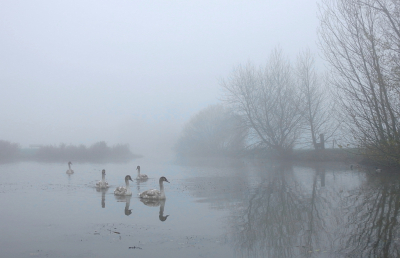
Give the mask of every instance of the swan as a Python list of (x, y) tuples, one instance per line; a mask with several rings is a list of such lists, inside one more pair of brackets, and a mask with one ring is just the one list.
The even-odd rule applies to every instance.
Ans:
[(164, 181), (170, 183), (164, 176), (162, 177), (160, 177), (159, 182), (160, 187), (160, 191), (156, 189), (153, 189), (145, 191), (139, 194), (140, 199), (141, 198), (148, 199), (166, 199), (166, 196), (165, 196), (163, 183)]
[(71, 164), (73, 163), (69, 161), (68, 163), (69, 169), (65, 172), (68, 174), (73, 174), (74, 172), (71, 168)]
[(137, 174), (136, 180), (147, 180), (148, 178), (149, 177), (145, 174), (140, 174), (140, 166), (137, 166), (138, 175)]
[(105, 179), (105, 175), (106, 175), (104, 168), (102, 171), (102, 178), (100, 182), (99, 180), (96, 184), (96, 187), (99, 188), (108, 188), (109, 186), (108, 187), (108, 183)]
[(123, 196), (132, 195), (132, 193), (129, 186), (129, 180), (132, 181), (132, 179), (130, 175), (127, 175), (125, 178), (125, 180), (126, 186), (120, 186), (115, 189), (114, 194), (117, 195)]

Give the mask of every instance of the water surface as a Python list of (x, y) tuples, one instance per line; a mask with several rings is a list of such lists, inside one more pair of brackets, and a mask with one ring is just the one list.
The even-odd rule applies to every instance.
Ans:
[[(0, 165), (0, 203), (1, 209), (0, 234), (0, 247), (4, 257), (164, 257), (400, 257), (400, 235), (398, 223), (400, 203), (399, 196), (400, 182), (398, 176), (353, 169), (343, 164), (316, 164), (308, 166), (294, 166), (286, 164), (274, 164), (260, 160), (210, 160), (180, 165), (169, 162), (154, 163), (141, 159), (127, 164), (73, 164), (74, 175), (66, 175), (67, 164), (49, 163), (17, 163)], [(158, 187), (159, 176), (166, 176), (171, 183), (165, 183), (167, 200), (163, 202), (142, 202), (136, 195), (141, 191)], [(114, 197), (113, 190), (120, 185), (124, 185), (124, 177), (128, 174), (136, 178), (136, 165), (141, 165), (141, 172), (151, 177), (145, 182), (131, 182), (132, 197)], [(106, 179), (111, 187), (103, 192), (95, 188), (96, 181), (101, 180), (101, 169), (106, 169)]]

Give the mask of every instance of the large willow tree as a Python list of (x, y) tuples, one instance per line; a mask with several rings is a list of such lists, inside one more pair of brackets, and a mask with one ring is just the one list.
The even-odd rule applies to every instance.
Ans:
[(341, 109), (342, 118), (346, 125), (351, 139), (362, 148), (369, 160), (389, 165), (400, 165), (400, 137), (399, 133), (400, 97), (399, 90), (400, 68), (399, 64), (400, 56), (400, 1), (396, 0), (326, 0), (321, 4), (319, 13), (320, 23), (319, 38), (324, 55), (332, 70), (332, 84), (338, 105)]

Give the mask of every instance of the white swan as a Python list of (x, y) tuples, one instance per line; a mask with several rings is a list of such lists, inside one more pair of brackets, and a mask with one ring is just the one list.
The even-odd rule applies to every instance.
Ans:
[(96, 187), (99, 188), (108, 188), (109, 186), (108, 187), (108, 183), (105, 179), (105, 175), (106, 175), (104, 168), (102, 171), (102, 178), (100, 182), (99, 180), (96, 184)]
[(132, 179), (129, 174), (125, 177), (125, 181), (126, 185), (125, 187), (123, 186), (117, 187), (114, 192), (115, 195), (119, 195), (123, 196), (132, 195), (132, 193), (129, 186), (129, 180), (132, 181)]
[(169, 181), (164, 177), (160, 177), (159, 182), (160, 187), (160, 191), (156, 189), (153, 189), (145, 191), (139, 194), (140, 199), (141, 198), (148, 199), (166, 199), (163, 183), (164, 181), (169, 183)]
[(148, 178), (149, 177), (145, 174), (140, 174), (140, 166), (137, 166), (138, 175), (137, 174), (136, 180), (147, 180)]
[(73, 174), (74, 172), (71, 168), (71, 164), (73, 163), (69, 161), (68, 163), (69, 169), (65, 172), (68, 174)]

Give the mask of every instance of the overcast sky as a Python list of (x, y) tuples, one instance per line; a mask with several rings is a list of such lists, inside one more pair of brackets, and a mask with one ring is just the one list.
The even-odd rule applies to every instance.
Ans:
[(295, 58), (299, 50), (308, 47), (316, 53), (317, 6), (315, 1), (301, 0), (253, 0), (239, 1), (229, 0), (135, 1), (71, 0), (67, 1), (41, 0), (32, 1), (4, 0), (0, 2), (0, 124), (0, 139), (19, 143), (24, 147), (30, 144), (90, 144), (103, 140), (112, 145), (116, 143), (130, 143), (134, 152), (146, 152), (142, 143), (156, 143), (166, 136), (176, 134), (176, 130), (193, 114), (206, 106), (217, 102), (220, 96), (218, 80), (227, 76), (234, 66), (250, 61), (259, 64), (264, 63), (272, 49), (279, 45), (288, 56)]

